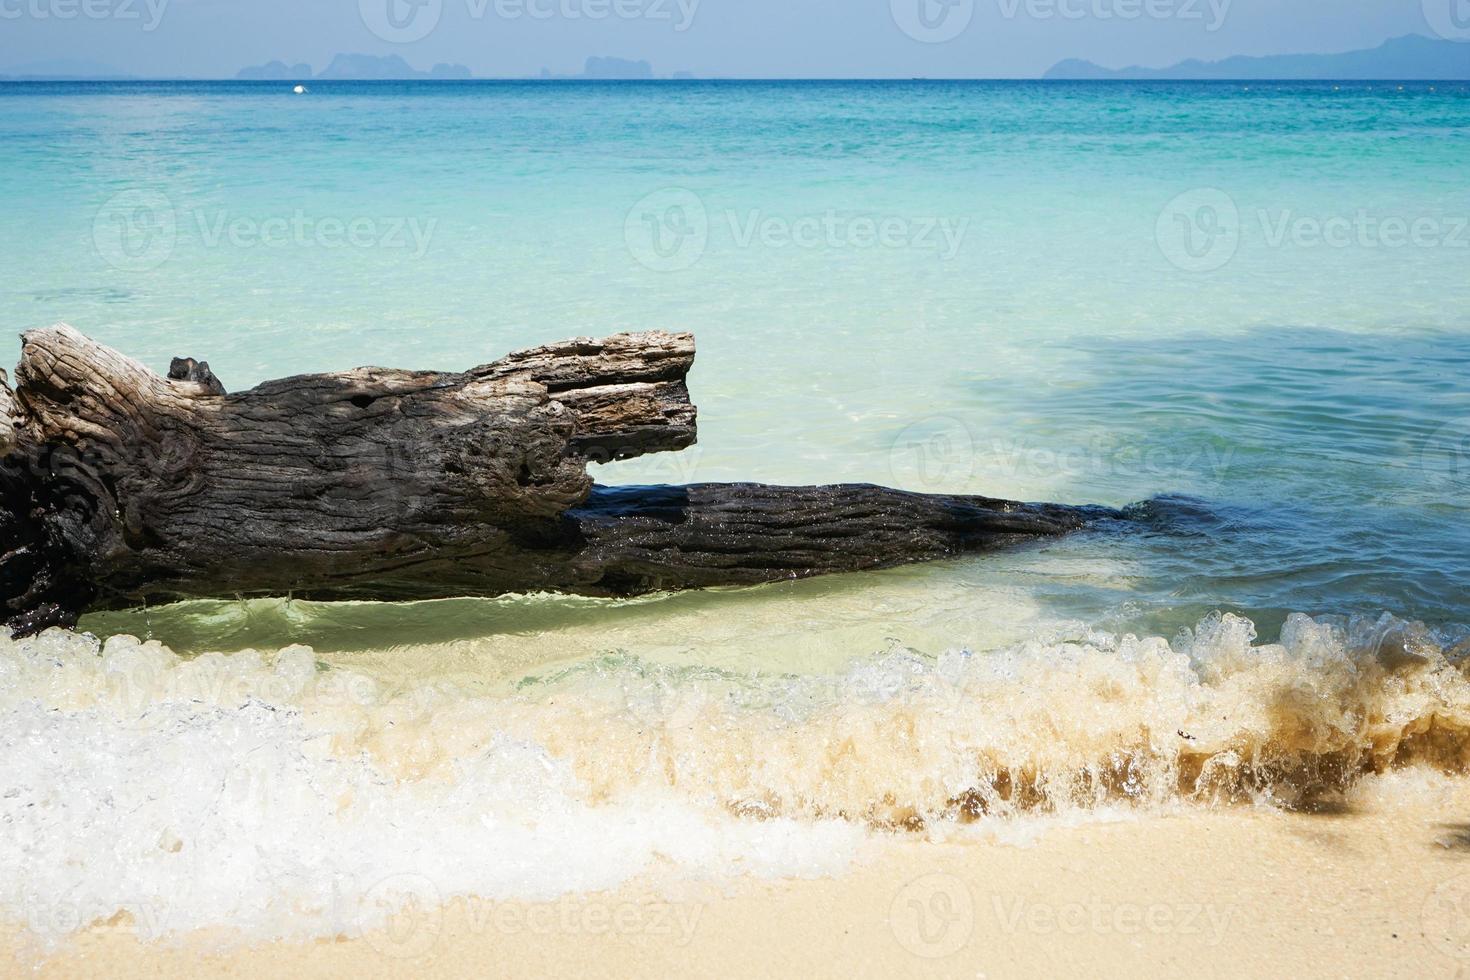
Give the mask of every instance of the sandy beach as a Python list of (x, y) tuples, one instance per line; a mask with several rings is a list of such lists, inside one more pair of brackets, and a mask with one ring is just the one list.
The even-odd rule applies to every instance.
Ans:
[(1450, 14), (1470, 0), (1405, 0), (1363, 13), (1261, 0), (1093, 0), (1077, 4), (900, 0), (841, 10), (766, 0), (700, 6), (700, 0), (236, 2), (0, 0), (0, 239), (9, 231), (0, 369), (0, 978), (965, 978), (1470, 978), (1470, 182), (1470, 28)]
[(651, 976), (882, 976), (1007, 977), (1027, 975), (1168, 976), (1353, 976), (1456, 977), (1470, 967), (1470, 791), (1436, 782), (1407, 803), (1371, 799), (1372, 791), (1312, 814), (1251, 810), (1203, 811), (1036, 830), (1034, 839), (934, 842), (900, 838), (880, 845), (872, 859), (842, 877), (685, 888), (679, 896), (638, 887), (535, 904), (457, 901), (441, 908), (409, 908), (387, 929), (349, 940), (256, 946), (218, 953), (218, 936), (165, 945), (141, 945), (127, 923), (96, 926), (42, 962), (17, 963), (19, 974), (40, 977), (169, 977), (290, 975), (313, 978), (373, 976)]

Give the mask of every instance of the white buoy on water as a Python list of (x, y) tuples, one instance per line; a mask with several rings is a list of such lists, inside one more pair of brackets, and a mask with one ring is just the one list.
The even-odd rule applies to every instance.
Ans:
[(304, 85), (297, 84), (293, 90), (294, 94), (304, 94), (308, 91)]

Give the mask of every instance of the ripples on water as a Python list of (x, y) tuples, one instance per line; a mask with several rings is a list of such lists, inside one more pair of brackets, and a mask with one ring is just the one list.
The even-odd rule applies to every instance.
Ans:
[[(1261, 238), (1261, 217), (1371, 214), (1452, 222), (1469, 213), (1470, 92), (1353, 86), (1034, 85), (319, 86), (304, 100), (260, 86), (0, 86), (0, 228), (11, 264), (0, 312), (14, 329), (65, 320), (159, 369), (174, 355), (205, 356), (231, 389), (292, 373), (361, 363), (456, 369), (559, 336), (654, 328), (696, 330), (700, 447), (597, 470), (603, 482), (847, 482), (1134, 507), (1132, 523), (998, 555), (841, 578), (619, 602), (536, 596), (405, 605), (205, 602), (88, 617), (88, 636), (0, 642), (0, 814), (12, 829), (0, 905), (31, 899), (152, 913), (164, 933), (228, 920), (256, 935), (349, 933), (382, 920), (381, 881), (404, 873), (431, 879), (437, 894), (534, 897), (613, 886), (662, 862), (693, 875), (832, 873), (860, 855), (874, 828), (987, 825), (1045, 814), (1255, 803), (1302, 808), (1343, 795), (1370, 774), (1408, 766), (1461, 774), (1470, 758), (1465, 636), (1470, 607), (1470, 286), (1464, 250), (1276, 247)], [(207, 246), (196, 217), (273, 219), (300, 211), (313, 218), (408, 217), (437, 222), (428, 251)], [(729, 222), (827, 214), (967, 221), (960, 250), (741, 247)], [(1229, 193), (1244, 221), (1238, 253), (1217, 271), (1187, 275), (1167, 262), (1154, 233), (1165, 203), (1198, 186)], [(663, 274), (639, 264), (625, 237), (630, 208), (669, 185), (697, 193), (712, 222), (706, 251), (690, 268)], [(143, 273), (113, 268), (93, 245), (94, 223), (111, 195), (137, 187), (166, 194), (180, 221), (168, 261)]]

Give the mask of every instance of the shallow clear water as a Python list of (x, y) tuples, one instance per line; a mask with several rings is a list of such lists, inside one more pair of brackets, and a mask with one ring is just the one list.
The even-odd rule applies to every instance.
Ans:
[[(12, 85), (0, 88), (0, 228), (10, 257), (0, 312), (17, 329), (63, 320), (159, 368), (175, 353), (207, 358), (231, 388), (290, 373), (372, 364), (455, 369), (562, 336), (647, 328), (695, 330), (701, 347), (692, 387), (702, 415), (699, 448), (603, 470), (604, 481), (867, 481), (1022, 498), (1122, 504), (1167, 493), (1198, 498), (1204, 516), (1179, 533), (1063, 542), (1031, 554), (931, 571), (936, 580), (1022, 591), (1081, 618), (1137, 614), (1151, 629), (1186, 625), (1214, 606), (1245, 611), (1272, 629), (1286, 612), (1393, 612), (1443, 623), (1465, 620), (1470, 547), (1470, 192), (1461, 166), (1470, 147), (1470, 86), (1149, 84), (906, 83), (478, 84), (320, 84), (303, 98), (276, 84)], [(1311, 232), (1336, 218), (1353, 224), (1328, 243)], [(1220, 202), (1225, 193), (1237, 217), (1199, 210)], [(1210, 248), (1218, 221), (1238, 231)]]
[[(218, 894), (204, 895), (177, 916), (179, 927), (239, 915), (240, 895), (288, 904), (322, 886), (292, 863), (300, 839), (338, 828), (328, 864), (370, 877), (406, 868), (450, 893), (526, 894), (607, 885), (670, 842), (642, 824), (627, 833), (632, 858), (574, 874), (548, 857), (542, 878), (445, 866), (374, 822), (384, 811), (447, 848), (493, 814), (541, 836), (507, 838), (504, 852), (607, 834), (606, 822), (675, 812), (690, 867), (726, 870), (763, 853), (775, 870), (817, 867), (813, 854), (844, 852), (833, 816), (865, 823), (952, 818), (1114, 800), (1293, 798), (1350, 781), (1354, 767), (1428, 758), (1461, 768), (1470, 724), (1458, 645), (1470, 623), (1470, 85), (805, 83), (0, 85), (0, 313), (17, 330), (63, 320), (161, 370), (171, 355), (201, 356), (233, 390), (274, 376), (371, 364), (459, 369), (510, 350), (578, 334), (676, 328), (696, 332), (700, 446), (687, 452), (601, 468), (604, 482), (875, 482), (917, 489), (1119, 505), (1155, 499), (1130, 533), (1086, 534), (1005, 555), (747, 590), (619, 602), (537, 596), (393, 606), (215, 602), (89, 617), (92, 631), (156, 638), (177, 654), (263, 650), (263, 659), (187, 660), (119, 640), (105, 653), (53, 639), (3, 647), (8, 714), (16, 735), (2, 747), (31, 769), (15, 808), (51, 794), (110, 801), (100, 774), (125, 763), (130, 787), (178, 765), (178, 745), (192, 745), (187, 780), (246, 782), (237, 805), (155, 800), (124, 835), (148, 853), (138, 892), (166, 894), (189, 876), (148, 849), (178, 835), (205, 860), (235, 860)], [(48, 848), (17, 881), (108, 902), (112, 868), (85, 862), (72, 878), (43, 870), (84, 845), (71, 822), (40, 820)], [(320, 676), (367, 677), (371, 698), (324, 697), (302, 687), (313, 661)], [(277, 862), (267, 875), (226, 843), (252, 834)], [(1385, 634), (1410, 629), (1414, 668), (1383, 656)], [(246, 678), (200, 698), (190, 669)], [(36, 761), (32, 742), (86, 742), (78, 754)], [(703, 820), (744, 828), (735, 843), (709, 842)], [(795, 815), (801, 826), (742, 823), (730, 814)], [(430, 789), (383, 789), (384, 773)], [(363, 813), (332, 808), (357, 793)]]

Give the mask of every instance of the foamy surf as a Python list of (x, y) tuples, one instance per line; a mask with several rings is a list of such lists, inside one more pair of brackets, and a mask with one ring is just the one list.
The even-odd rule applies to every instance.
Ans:
[(1373, 773), (1375, 796), (1394, 796), (1397, 773), (1462, 775), (1470, 762), (1470, 647), (1461, 636), (1394, 619), (1289, 618), (1279, 643), (1260, 644), (1248, 619), (1217, 614), (1171, 640), (1087, 631), (1066, 638), (1049, 635), (989, 652), (950, 651), (936, 657), (895, 646), (833, 674), (798, 676), (679, 667), (612, 654), (524, 678), (516, 690), (495, 697), (427, 679), (408, 690), (386, 690), (371, 676), (322, 664), (308, 647), (182, 659), (156, 642), (55, 633), (24, 641), (0, 640), (0, 855), (0, 911), (49, 944), (97, 922), (127, 921), (145, 938), (164, 939), (208, 928), (245, 940), (359, 935), (385, 925), (402, 906), (474, 898), (538, 901), (615, 888), (635, 878), (677, 883), (840, 874), (894, 827), (944, 836), (960, 823), (1010, 833), (1031, 821), (1066, 822), (1193, 806), (1316, 806), (1356, 792)]

